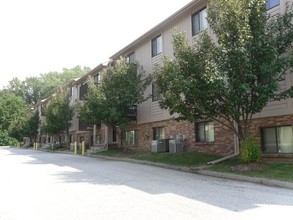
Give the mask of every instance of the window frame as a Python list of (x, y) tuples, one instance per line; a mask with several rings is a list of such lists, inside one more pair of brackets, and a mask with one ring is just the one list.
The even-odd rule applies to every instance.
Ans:
[[(201, 20), (202, 20), (201, 16), (204, 11), (207, 11), (207, 7), (205, 7), (196, 12), (192, 14), (191, 18), (192, 32), (192, 36), (195, 36), (201, 32), (207, 29), (208, 27), (208, 23), (206, 19), (206, 18), (205, 16), (205, 21), (202, 22)], [(198, 20), (198, 24), (195, 24), (195, 19), (193, 19), (197, 16), (198, 17), (197, 20)], [(204, 22), (206, 23), (206, 27), (202, 27)], [(196, 30), (196, 26), (194, 25), (198, 25), (198, 31)]]
[(162, 95), (157, 85), (153, 83), (152, 84), (152, 102), (158, 101), (162, 99)]
[(151, 40), (151, 49), (152, 57), (154, 57), (162, 53), (163, 49), (163, 43), (162, 36), (161, 34)]
[(135, 52), (134, 51), (128, 54), (126, 60), (127, 58), (127, 63), (131, 64), (129, 63), (135, 63)]
[(85, 100), (85, 97), (88, 92), (88, 84), (86, 83), (84, 83), (80, 85), (79, 90), (79, 100)]
[(165, 139), (165, 128), (163, 127), (153, 127), (153, 140), (156, 140)]
[(117, 143), (117, 133), (115, 129), (112, 129), (112, 143)]
[[(195, 125), (195, 139), (196, 143), (214, 143), (215, 141), (215, 130), (214, 121), (203, 121), (201, 122), (196, 122)], [(213, 140), (208, 140), (207, 131), (210, 131), (205, 129), (207, 128), (205, 127), (209, 126), (209, 123), (212, 123), (213, 129)], [(204, 137), (203, 138), (199, 137), (200, 134), (199, 129), (200, 125), (203, 125), (204, 130), (203, 130), (204, 132), (203, 133)]]
[[(138, 144), (138, 130), (128, 130), (130, 131), (125, 131), (124, 136), (124, 140), (126, 145), (129, 146), (137, 146)], [(130, 133), (133, 133), (131, 136)], [(130, 139), (131, 137), (131, 141)]]
[(100, 77), (101, 77), (100, 73), (98, 73), (93, 76), (93, 80), (95, 85), (99, 85), (101, 80)]
[[(292, 137), (293, 135), (293, 125), (279, 125), (281, 126), (276, 126), (262, 127), (260, 128), (261, 138), (261, 148), (263, 153), (266, 154), (293, 154), (293, 145), (292, 148), (292, 152), (289, 153), (281, 152), (280, 142), (278, 134), (278, 128), (292, 127)], [(267, 129), (274, 129), (274, 135), (276, 143), (274, 143), (276, 146), (276, 151), (274, 152), (265, 152), (266, 149), (265, 144), (265, 139), (264, 130)]]
[(266, 0), (265, 6), (267, 11), (268, 10), (269, 10), (280, 5), (280, 0), (276, 0), (279, 2), (275, 3), (270, 1), (272, 0)]

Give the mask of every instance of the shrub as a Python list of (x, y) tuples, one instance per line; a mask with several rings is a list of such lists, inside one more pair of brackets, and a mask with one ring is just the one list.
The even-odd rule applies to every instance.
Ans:
[(10, 137), (6, 131), (1, 131), (0, 129), (0, 146), (16, 146), (18, 142), (15, 138)]
[(241, 143), (240, 158), (243, 163), (246, 163), (255, 162), (259, 161), (260, 157), (260, 148), (255, 139), (255, 138), (250, 136)]

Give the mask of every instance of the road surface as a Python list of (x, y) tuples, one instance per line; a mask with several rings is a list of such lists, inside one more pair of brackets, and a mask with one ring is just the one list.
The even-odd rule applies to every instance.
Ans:
[(78, 219), (87, 220), (114, 219), (125, 220), (157, 219), (161, 220), (168, 219), (186, 220), (191, 219), (201, 220), (214, 219), (220, 220), (235, 219), (292, 219), (293, 213), (293, 191), (291, 190), (217, 178), (193, 174), (150, 166), (117, 161), (113, 161), (65, 154), (51, 153), (13, 148), (0, 148), (0, 220), (73, 220)]

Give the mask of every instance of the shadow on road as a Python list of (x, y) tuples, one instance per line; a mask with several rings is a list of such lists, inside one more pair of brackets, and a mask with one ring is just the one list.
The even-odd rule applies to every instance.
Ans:
[(27, 163), (31, 164), (52, 165), (69, 169), (64, 169), (53, 174), (60, 182), (81, 183), (81, 182), (102, 185), (127, 186), (153, 195), (160, 194), (173, 194), (204, 203), (232, 211), (243, 211), (256, 208), (263, 205), (290, 206), (293, 208), (293, 191), (285, 189), (263, 186), (244, 182), (228, 180), (204, 176), (150, 166), (117, 161), (112, 161), (73, 155), (54, 153), (49, 153), (37, 151), (10, 148), (8, 149), (2, 149), (10, 152), (7, 156), (12, 158), (19, 155), (27, 156), (32, 159)]

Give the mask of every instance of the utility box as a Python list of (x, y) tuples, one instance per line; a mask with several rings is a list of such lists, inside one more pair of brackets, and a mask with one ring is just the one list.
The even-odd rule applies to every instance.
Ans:
[(170, 139), (169, 142), (169, 152), (172, 153), (176, 153), (183, 152), (183, 142), (179, 139)]
[(158, 140), (152, 140), (151, 147), (151, 151), (154, 152), (158, 152)]
[(169, 150), (169, 140), (167, 139), (161, 139), (159, 140), (153, 140), (151, 146), (151, 151), (154, 152), (168, 152)]
[(159, 139), (158, 142), (158, 147), (160, 150), (160, 152), (169, 152), (169, 139)]

